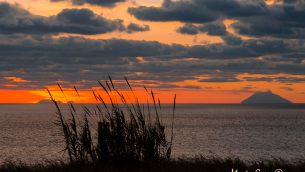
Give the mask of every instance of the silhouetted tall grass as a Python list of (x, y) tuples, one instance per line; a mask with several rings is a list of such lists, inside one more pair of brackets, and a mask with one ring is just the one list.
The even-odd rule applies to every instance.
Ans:
[[(175, 94), (173, 106), (173, 119), (171, 127), (171, 136), (168, 137), (164, 126), (160, 121), (161, 104), (159, 99), (157, 99), (153, 91), (149, 91), (145, 88), (148, 98), (153, 103), (140, 104), (138, 98), (134, 93), (134, 91), (127, 78), (125, 78), (126, 86), (132, 94), (134, 103), (130, 102), (129, 97), (118, 90), (110, 76), (109, 79), (103, 83), (99, 81), (99, 85), (105, 93), (106, 98), (97, 92), (92, 90), (93, 95), (99, 103), (93, 110), (83, 105), (83, 112), (78, 112), (73, 104), (69, 102), (69, 115), (64, 114), (48, 89), (48, 91), (57, 109), (57, 119), (56, 123), (59, 127), (65, 141), (65, 150), (69, 157), (71, 163), (94, 163), (98, 164), (103, 163), (128, 162), (142, 162), (170, 158), (173, 139), (173, 127), (176, 99)], [(96, 128), (89, 118), (95, 115)], [(58, 83), (58, 86), (63, 94), (65, 95), (64, 91)], [(111, 103), (106, 105), (105, 100), (109, 100)], [(79, 95), (78, 90), (74, 87), (75, 91)], [(91, 133), (97, 133), (96, 137)], [(78, 114), (82, 114), (80, 118)]]

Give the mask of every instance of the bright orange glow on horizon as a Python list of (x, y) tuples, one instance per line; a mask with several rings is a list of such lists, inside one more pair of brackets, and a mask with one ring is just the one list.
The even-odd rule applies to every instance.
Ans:
[[(250, 93), (244, 92), (239, 93), (233, 92), (223, 92), (203, 91), (175, 90), (171, 90), (172, 92), (163, 90), (163, 91), (155, 91), (156, 103), (159, 98), (161, 103), (172, 103), (175, 92), (177, 95), (177, 103), (238, 103), (245, 98), (250, 95)], [(4, 96), (0, 98), (0, 103), (37, 103), (42, 100), (50, 99), (47, 91), (37, 91), (15, 90), (0, 90), (0, 94)], [(70, 101), (76, 103), (95, 103), (99, 102), (94, 97), (92, 91), (84, 91), (80, 90), (79, 93), (82, 97), (78, 97), (72, 90), (68, 91), (64, 91), (66, 96), (65, 96), (58, 90), (56, 91), (52, 91), (52, 95), (55, 100), (65, 103)], [(139, 103), (147, 103), (147, 99), (149, 99), (149, 103), (152, 103), (151, 95), (149, 95), (144, 91), (135, 91), (135, 96), (139, 98)], [(127, 102), (135, 102), (133, 95), (130, 91), (123, 91), (123, 93), (127, 98)], [(106, 103), (110, 103), (109, 99), (106, 94), (99, 91), (97, 91), (103, 98)], [(115, 93), (111, 93), (114, 95), (112, 97), (114, 102), (122, 103), (120, 99)]]
[[(269, 90), (295, 103), (305, 103), (305, 96), (304, 88), (305, 82), (298, 82), (290, 83), (275, 81), (254, 81), (257, 79), (267, 78), (268, 79), (288, 78), (293, 79), (304, 79), (304, 76), (300, 75), (277, 74), (275, 75), (251, 74), (244, 73), (237, 76), (238, 81), (232, 82), (201, 82), (192, 80), (188, 80), (181, 82), (170, 82), (178, 87), (176, 88), (158, 88), (158, 85), (152, 84), (148, 84), (146, 85), (148, 89), (153, 88), (152, 90), (156, 93), (156, 97), (160, 99), (162, 103), (172, 103), (174, 94), (177, 94), (177, 103), (239, 103), (254, 92), (265, 91)], [(0, 103), (35, 103), (45, 99), (51, 99), (46, 89), (30, 90), (8, 90), (17, 87), (19, 83), (24, 83), (31, 82), (19, 77), (6, 77), (4, 78), (11, 82), (2, 85), (9, 88), (0, 90)], [(95, 87), (90, 89), (82, 90), (83, 89), (78, 90), (79, 96), (73, 88), (63, 88), (65, 96), (64, 96), (57, 85), (53, 85), (47, 87), (51, 92), (55, 99), (62, 102), (67, 102), (71, 101), (77, 103), (95, 103), (98, 101), (94, 98), (92, 90), (97, 94), (101, 95), (106, 103), (110, 103), (110, 101), (101, 87)], [(141, 103), (146, 103), (149, 96), (142, 86), (141, 88), (135, 88), (134, 93)], [(125, 95), (128, 102), (134, 102), (133, 94), (128, 90), (121, 90), (119, 91)], [(139, 85), (145, 84), (145, 81), (130, 81), (132, 85)], [(119, 97), (115, 92), (112, 92), (113, 99), (118, 101)], [(197, 79), (208, 79), (211, 77), (203, 76)], [(122, 81), (114, 81), (115, 83), (122, 83)], [(188, 86), (194, 86), (194, 88), (185, 88)], [(251, 79), (255, 79), (252, 82)]]
[[(234, 90), (238, 87), (238, 83), (217, 83), (219, 84), (211, 83), (205, 83), (206, 88), (200, 89), (154, 89), (156, 99), (160, 99), (161, 103), (172, 103), (173, 101), (174, 94), (177, 94), (177, 103), (239, 103), (243, 100), (251, 95), (254, 91), (242, 90)], [(41, 100), (50, 99), (49, 93), (45, 90), (0, 90), (0, 103), (36, 103)], [(64, 89), (65, 96), (59, 89), (54, 87), (50, 87), (51, 92), (53, 97), (58, 101), (67, 102), (71, 101), (77, 103), (95, 103), (99, 102), (93, 96), (92, 90), (78, 90), (80, 96), (78, 96), (74, 89)], [(299, 94), (291, 94), (292, 91), (286, 90), (281, 89), (280, 85), (273, 84), (273, 87), (270, 87), (272, 84), (265, 82), (256, 82), (257, 86), (265, 87), (265, 86), (277, 94), (295, 103), (305, 103), (304, 93), (302, 92)], [(138, 88), (134, 93), (141, 103), (146, 103), (147, 99), (151, 99), (150, 95), (142, 88)], [(110, 103), (108, 97), (105, 92), (103, 92), (101, 88), (93, 88), (96, 94), (100, 94), (106, 103)], [(124, 95), (128, 102), (135, 102), (132, 92), (128, 91), (119, 91)], [(119, 103), (121, 102), (119, 97), (114, 91), (111, 94), (114, 101)], [(299, 90), (303, 90), (303, 84), (295, 84), (294, 89)], [(227, 90), (217, 90), (220, 86), (224, 87), (228, 86)], [(259, 89), (257, 90), (265, 91), (268, 89)], [(148, 101), (152, 104), (152, 99)]]
[(0, 103), (35, 103), (40, 100), (45, 98), (45, 97), (38, 94), (31, 90), (0, 90)]

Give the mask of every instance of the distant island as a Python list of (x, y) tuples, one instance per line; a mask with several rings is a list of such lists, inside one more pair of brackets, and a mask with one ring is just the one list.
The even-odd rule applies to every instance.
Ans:
[(264, 92), (257, 92), (252, 95), (241, 102), (241, 104), (292, 104), (292, 102), (276, 94), (272, 93), (272, 91), (268, 91)]
[[(53, 104), (53, 101), (49, 99), (45, 99), (38, 101), (37, 104)], [(64, 102), (58, 101), (55, 102), (62, 104)]]

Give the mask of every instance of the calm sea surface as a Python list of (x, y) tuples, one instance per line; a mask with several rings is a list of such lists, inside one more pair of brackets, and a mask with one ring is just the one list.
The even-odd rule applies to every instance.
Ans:
[[(234, 105), (205, 105), (195, 104), (183, 105), (177, 105), (174, 131), (175, 135), (174, 138), (173, 153), (175, 157), (191, 157), (195, 156), (238, 157), (248, 160), (258, 160), (275, 158), (280, 157), (286, 159), (293, 159), (305, 157), (305, 105), (291, 106), (256, 106)], [(31, 163), (46, 160), (63, 159), (65, 157), (61, 151), (63, 149), (62, 138), (58, 135), (59, 131), (58, 127), (54, 125), (55, 117), (55, 109), (53, 105), (0, 105), (0, 162), (6, 160), (19, 160)], [(171, 106), (164, 106), (162, 121), (168, 126), (171, 119), (170, 110)]]

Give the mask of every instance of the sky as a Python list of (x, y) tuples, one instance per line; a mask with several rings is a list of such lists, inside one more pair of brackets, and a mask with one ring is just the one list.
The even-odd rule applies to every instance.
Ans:
[[(239, 103), (253, 93), (270, 90), (296, 103), (305, 103), (305, 2), (300, 0), (161, 0), (0, 0), (0, 103), (35, 103), (44, 99), (50, 99), (46, 89), (51, 90), (58, 101), (72, 101), (82, 103), (95, 101), (91, 90), (100, 91), (97, 80), (104, 81), (110, 75), (118, 85), (122, 85), (122, 80), (127, 77), (139, 96), (145, 97), (144, 85), (149, 89), (153, 89), (164, 104), (173, 101), (173, 94), (177, 94), (177, 103)], [(63, 96), (58, 88), (58, 82), (68, 95)], [(73, 90), (74, 86), (79, 90), (80, 97)], [(122, 86), (121, 90), (127, 92), (126, 88)]]

